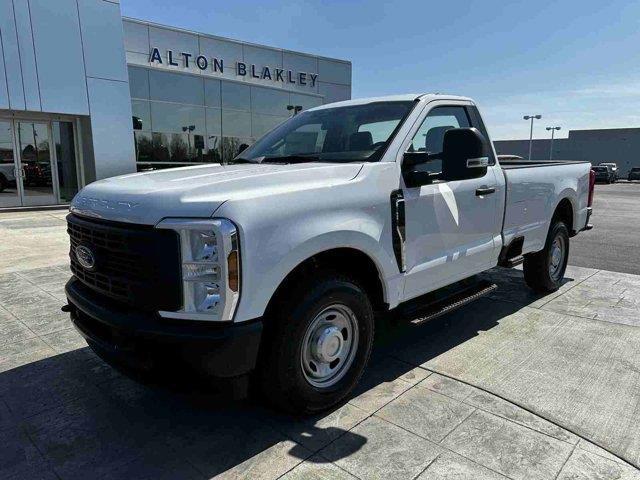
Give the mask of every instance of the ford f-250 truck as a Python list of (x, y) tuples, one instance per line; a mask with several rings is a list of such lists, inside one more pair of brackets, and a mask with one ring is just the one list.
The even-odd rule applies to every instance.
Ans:
[(500, 165), (476, 105), (468, 98), (427, 94), (415, 94), (348, 101), (321, 106), (293, 116), (224, 165), (204, 165), (127, 175), (95, 182), (83, 189), (72, 202), (68, 219), (72, 276), (65, 289), (72, 321), (98, 355), (110, 363), (136, 372), (161, 371), (167, 366), (207, 372), (210, 376), (252, 382), (274, 406), (291, 411), (309, 413), (330, 407), (345, 398), (360, 379), (372, 350), (375, 313), (399, 308), (428, 293), (432, 300), (418, 317), (418, 324), (486, 293), (493, 287), (464, 280), (498, 265), (513, 266), (523, 262), (524, 280), (537, 292), (558, 290), (567, 264), (570, 237), (588, 228), (594, 184), (589, 162), (510, 162)]

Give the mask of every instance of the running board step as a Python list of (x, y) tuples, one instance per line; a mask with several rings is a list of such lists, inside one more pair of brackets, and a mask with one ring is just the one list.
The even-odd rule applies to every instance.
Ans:
[(505, 260), (503, 264), (500, 266), (503, 266), (507, 268), (512, 268), (521, 264), (524, 262), (524, 256), (520, 255), (520, 256)]
[(488, 282), (480, 282), (480, 283), (443, 298), (414, 309), (410, 312), (406, 312), (405, 316), (412, 325), (420, 325), (441, 316), (458, 309), (492, 292), (498, 288), (496, 284)]

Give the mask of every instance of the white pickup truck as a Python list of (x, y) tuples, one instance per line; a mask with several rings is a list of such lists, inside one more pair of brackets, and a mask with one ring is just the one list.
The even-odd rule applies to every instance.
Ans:
[(374, 334), (374, 314), (402, 307), (426, 294), (439, 300), (424, 305), (420, 320), (429, 319), (484, 294), (493, 287), (464, 280), (498, 265), (511, 266), (524, 262), (524, 278), (529, 286), (540, 293), (558, 289), (563, 279), (569, 251), (569, 239), (589, 226), (594, 179), (588, 162), (510, 162), (500, 166), (478, 110), (472, 99), (443, 95), (417, 94), (355, 100), (321, 106), (294, 116), (257, 141), (228, 164), (196, 166), (128, 175), (95, 182), (82, 190), (73, 201), (68, 219), (72, 276), (66, 289), (72, 321), (94, 350), (110, 364), (136, 372), (163, 372), (165, 368), (188, 369), (258, 387), (272, 404), (285, 410), (308, 413), (328, 408), (344, 399), (359, 381), (370, 355)]

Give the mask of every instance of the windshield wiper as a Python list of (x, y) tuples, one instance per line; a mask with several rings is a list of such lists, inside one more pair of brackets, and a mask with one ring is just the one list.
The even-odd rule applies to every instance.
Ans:
[(316, 162), (320, 160), (320, 158), (318, 155), (310, 154), (295, 154), (289, 155), (267, 157), (263, 157), (260, 161), (260, 163), (293, 163)]

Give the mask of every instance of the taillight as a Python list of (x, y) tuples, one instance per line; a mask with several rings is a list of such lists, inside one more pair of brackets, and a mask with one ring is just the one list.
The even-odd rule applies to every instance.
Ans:
[(593, 201), (595, 186), (596, 174), (594, 170), (590, 170), (589, 183), (589, 184), (588, 207), (592, 207)]

